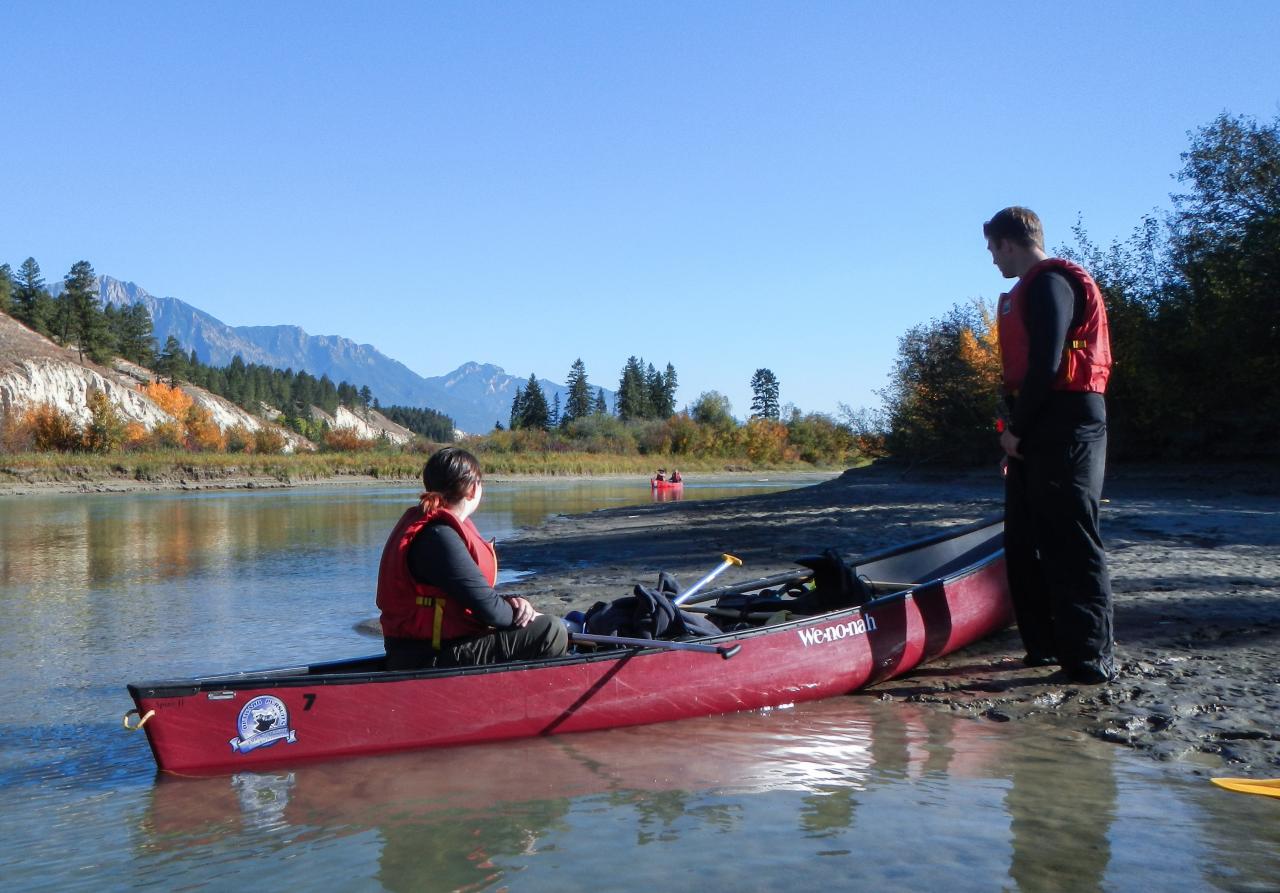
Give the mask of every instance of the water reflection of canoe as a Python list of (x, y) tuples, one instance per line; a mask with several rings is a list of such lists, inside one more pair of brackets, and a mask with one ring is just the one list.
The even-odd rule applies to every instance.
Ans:
[(424, 818), (479, 808), (500, 811), (503, 805), (540, 800), (673, 791), (755, 794), (782, 791), (819, 794), (836, 786), (862, 791), (879, 779), (918, 779), (932, 773), (971, 779), (1000, 777), (1008, 766), (1005, 741), (981, 723), (918, 705), (861, 700), (816, 702), (793, 710), (702, 717), (660, 729), (638, 726), (591, 734), (531, 739), (282, 768), (273, 772), (178, 780), (163, 775), (152, 789), (144, 826), (154, 846), (184, 848), (226, 832), (231, 821), (239, 832), (288, 823), (298, 829), (342, 827), (355, 834), (395, 816)]
[[(186, 773), (235, 771), (326, 758), (545, 735), (665, 721), (821, 699), (904, 673), (923, 662), (961, 648), (1007, 625), (1012, 620), (1001, 549), (1002, 522), (996, 518), (868, 557), (856, 563), (859, 577), (872, 583), (875, 598), (859, 607), (756, 625), (700, 640), (709, 644), (742, 646), (733, 660), (658, 648), (616, 650), (496, 666), (389, 673), (381, 669), (381, 656), (314, 665), (129, 686), (152, 749), (160, 769)], [(704, 592), (703, 597), (725, 597), (796, 581), (796, 575), (779, 575)]]
[(651, 488), (655, 490), (678, 490), (683, 488), (683, 480), (677, 481), (659, 480), (654, 477), (651, 481)]

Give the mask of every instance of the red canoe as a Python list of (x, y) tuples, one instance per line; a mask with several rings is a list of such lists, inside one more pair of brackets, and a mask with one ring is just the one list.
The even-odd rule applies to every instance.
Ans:
[(654, 477), (651, 481), (651, 488), (657, 490), (670, 490), (681, 489), (683, 485), (683, 480), (679, 481), (675, 481), (659, 480)]
[[(996, 518), (865, 558), (857, 563), (858, 577), (872, 584), (877, 597), (862, 606), (753, 627), (697, 640), (697, 647), (735, 651), (732, 661), (693, 651), (657, 647), (613, 649), (546, 660), (470, 668), (388, 672), (381, 669), (381, 655), (338, 662), (184, 680), (131, 684), (133, 726), (142, 723), (159, 769), (180, 773), (213, 773), (255, 769), (312, 760), (599, 729), (782, 705), (839, 695), (907, 672), (922, 663), (965, 646), (1007, 626), (1013, 618), (1004, 571), (1001, 519)], [(703, 592), (697, 602), (798, 582), (797, 574), (784, 574)]]

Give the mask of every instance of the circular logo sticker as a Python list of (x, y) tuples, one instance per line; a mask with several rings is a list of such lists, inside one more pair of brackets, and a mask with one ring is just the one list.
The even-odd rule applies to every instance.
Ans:
[(284, 740), (288, 743), (294, 743), (296, 739), (295, 733), (289, 728), (287, 708), (280, 699), (268, 694), (252, 698), (240, 711), (237, 722), (238, 736), (229, 742), (234, 751), (243, 753)]

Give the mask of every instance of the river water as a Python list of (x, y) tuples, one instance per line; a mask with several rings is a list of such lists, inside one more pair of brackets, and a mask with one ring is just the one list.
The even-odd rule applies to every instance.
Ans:
[[(373, 615), (373, 580), (383, 539), (414, 491), (403, 487), (320, 487), (294, 490), (19, 497), (0, 501), (0, 883), (8, 890), (222, 890), (282, 887), (299, 890), (809, 890), (925, 887), (952, 890), (1280, 890), (1280, 801), (1220, 791), (1181, 767), (1167, 767), (1083, 736), (947, 716), (935, 709), (856, 695), (798, 707), (589, 734), (310, 765), (286, 771), (192, 780), (158, 777), (143, 735), (121, 730), (128, 682), (341, 658), (378, 650), (355, 626)], [(488, 486), (477, 524), (487, 534), (501, 537), (552, 514), (649, 501), (647, 484), (606, 481), (498, 483)], [(717, 498), (794, 486), (799, 479), (686, 485), (685, 498)]]

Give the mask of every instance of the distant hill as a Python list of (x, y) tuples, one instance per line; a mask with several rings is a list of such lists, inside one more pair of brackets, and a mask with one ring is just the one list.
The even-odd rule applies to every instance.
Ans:
[[(21, 411), (39, 405), (51, 406), (82, 425), (90, 422), (89, 396), (92, 391), (104, 393), (124, 422), (135, 422), (148, 430), (175, 419), (138, 386), (154, 379), (153, 372), (117, 358), (110, 366), (100, 366), (87, 359), (82, 361), (74, 348), (61, 347), (6, 314), (0, 313), (0, 409)], [(251, 432), (263, 428), (277, 430), (289, 451), (314, 449), (314, 445), (296, 433), (250, 413), (227, 400), (193, 385), (183, 384), (183, 390), (223, 432), (235, 425)], [(332, 428), (350, 428), (360, 437), (371, 439), (384, 435), (394, 443), (407, 443), (413, 434), (374, 411), (353, 412), (341, 406), (335, 416), (325, 418)]]
[[(314, 336), (293, 325), (231, 327), (196, 307), (172, 297), (157, 298), (133, 283), (99, 275), (99, 291), (104, 304), (126, 305), (140, 302), (146, 306), (152, 318), (156, 338), (161, 344), (172, 334), (187, 351), (194, 349), (199, 359), (208, 365), (225, 366), (238, 353), (244, 361), (285, 369), (304, 370), (317, 377), (327, 374), (333, 382), (346, 381), (358, 388), (366, 385), (382, 404), (432, 408), (453, 418), (458, 428), (469, 433), (487, 433), (497, 420), (506, 425), (515, 389), (527, 382), (527, 377), (509, 375), (498, 365), (469, 362), (444, 375), (425, 378), (371, 346), (338, 336)], [(563, 406), (568, 394), (564, 385), (545, 379), (538, 380), (551, 403), (558, 392)], [(607, 403), (614, 406), (614, 393), (605, 389)]]

